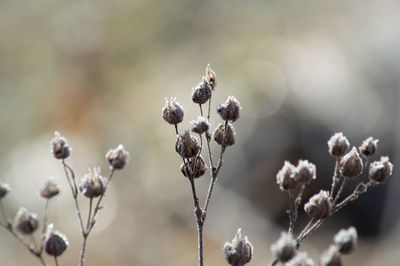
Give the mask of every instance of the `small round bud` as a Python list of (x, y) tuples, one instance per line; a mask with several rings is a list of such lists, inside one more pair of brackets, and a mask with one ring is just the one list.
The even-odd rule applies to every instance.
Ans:
[(186, 177), (190, 176), (194, 178), (198, 178), (205, 174), (207, 167), (202, 156), (200, 155), (193, 158), (189, 159), (188, 163), (184, 164), (181, 165), (181, 170), (182, 174)]
[(340, 230), (334, 237), (334, 243), (338, 249), (338, 251), (342, 254), (349, 254), (353, 252), (357, 245), (357, 232), (355, 228), (351, 227), (347, 229), (348, 230), (344, 229)]
[(53, 180), (50, 180), (46, 181), (40, 190), (40, 193), (41, 197), (48, 199), (49, 199), (59, 194), (60, 190), (60, 186), (54, 181)]
[(370, 138), (365, 139), (359, 148), (360, 153), (366, 158), (371, 157), (376, 153), (379, 140), (372, 137), (368, 137)]
[(58, 159), (64, 159), (68, 158), (72, 150), (68, 143), (67, 139), (60, 134), (59, 132), (55, 131), (54, 135), (55, 135), (53, 139), (52, 139), (50, 143), (51, 145), (51, 151), (55, 158)]
[(38, 227), (39, 224), (37, 215), (28, 211), (25, 207), (21, 207), (17, 213), (14, 220), (14, 225), (15, 227), (21, 234), (28, 235), (32, 234)]
[(296, 167), (289, 162), (285, 161), (283, 166), (278, 172), (276, 177), (276, 181), (282, 191), (290, 190), (296, 188), (298, 184), (298, 180), (296, 178)]
[(111, 149), (106, 153), (106, 158), (108, 161), (110, 165), (110, 168), (115, 169), (123, 169), (125, 165), (128, 161), (129, 156), (129, 152), (128, 151), (124, 149), (123, 144), (122, 146), (121, 144), (116, 147), (117, 148)]
[(100, 196), (104, 194), (106, 188), (107, 180), (106, 178), (101, 176), (100, 172), (100, 168), (96, 167), (92, 169), (89, 169), (89, 172), (81, 178), (80, 186), (80, 190), (85, 197), (90, 198), (95, 198)]
[(214, 135), (214, 139), (217, 143), (218, 144), (222, 146), (231, 146), (235, 144), (236, 143), (235, 138), (236, 133), (235, 132), (233, 125), (230, 123), (228, 123), (226, 129), (225, 128), (225, 124), (219, 124), (219, 125), (215, 130), (213, 134)]
[(389, 157), (385, 156), (381, 157), (379, 161), (375, 161), (370, 164), (369, 169), (369, 178), (373, 180), (378, 183), (385, 183), (390, 176), (392, 175), (393, 169), (393, 164), (389, 161)]
[(0, 200), (6, 196), (11, 190), (11, 188), (8, 184), (4, 183), (0, 183)]
[(237, 120), (240, 116), (240, 111), (241, 107), (239, 101), (233, 96), (229, 96), (226, 101), (225, 103), (221, 104), (217, 107), (217, 111), (218, 113), (224, 121), (228, 120), (233, 122)]
[(200, 149), (200, 147), (197, 142), (196, 138), (190, 135), (189, 131), (185, 131), (184, 133), (178, 136), (175, 148), (176, 148), (176, 152), (179, 153), (182, 158), (191, 158), (195, 156), (199, 153)]
[(206, 68), (206, 75), (205, 77), (206, 81), (210, 86), (213, 91), (217, 85), (216, 79), (216, 75), (215, 73), (211, 68), (209, 63)]
[(210, 85), (206, 82), (205, 78), (203, 76), (203, 79), (196, 87), (192, 89), (192, 101), (195, 103), (199, 104), (203, 104), (207, 102), (210, 98), (212, 94)]
[(332, 206), (329, 197), (329, 192), (321, 190), (318, 194), (316, 194), (310, 198), (308, 202), (304, 205), (304, 209), (307, 214), (312, 218), (316, 220), (321, 219), (327, 218), (330, 215)]
[(329, 153), (333, 156), (339, 157), (344, 155), (346, 153), (350, 146), (349, 142), (342, 132), (338, 132), (340, 133), (336, 133), (328, 140)]
[(339, 167), (340, 173), (343, 176), (349, 178), (354, 178), (358, 176), (362, 173), (363, 169), (363, 162), (356, 148), (354, 147), (353, 146), (352, 150), (342, 157), (339, 163)]
[(285, 264), (285, 266), (314, 266), (314, 262), (313, 261), (308, 255), (306, 252), (298, 252), (295, 257)]
[(296, 242), (293, 238), (291, 234), (284, 232), (282, 232), (280, 238), (271, 246), (271, 250), (274, 256), (280, 261), (284, 263), (290, 261), (296, 254)]
[(338, 251), (336, 246), (332, 245), (321, 255), (320, 260), (320, 265), (323, 266), (341, 266), (342, 264), (342, 262), (340, 254)]
[(162, 109), (162, 113), (163, 119), (167, 122), (172, 125), (174, 125), (178, 124), (182, 122), (184, 117), (184, 112), (183, 107), (175, 100), (177, 99), (173, 97), (172, 96), (168, 102), (168, 99), (164, 100), (166, 101), (165, 105)]
[(69, 244), (69, 243), (65, 235), (59, 232), (54, 230), (54, 228), (53, 224), (49, 224), (46, 229), (46, 231), (43, 243), (43, 247), (47, 254), (51, 256), (57, 257), (62, 255), (67, 248)]
[(316, 179), (316, 168), (314, 164), (309, 162), (308, 160), (299, 160), (298, 164), (296, 167), (296, 174), (295, 179), (301, 184), (309, 184), (312, 180)]
[(241, 233), (241, 229), (239, 228), (235, 236), (231, 242), (227, 242), (224, 244), (223, 251), (224, 256), (228, 263), (233, 266), (241, 266), (246, 264), (250, 262), (253, 254), (253, 248), (252, 244), (248, 241), (247, 236), (242, 237)]
[(202, 133), (208, 132), (210, 124), (209, 123), (207, 119), (208, 118), (202, 117), (204, 116), (200, 116), (195, 120), (191, 121), (191, 128), (192, 132), (199, 134), (204, 134)]

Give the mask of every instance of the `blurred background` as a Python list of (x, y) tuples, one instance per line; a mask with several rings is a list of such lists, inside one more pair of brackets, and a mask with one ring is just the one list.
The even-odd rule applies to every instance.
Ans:
[[(231, 240), (239, 226), (256, 248), (251, 265), (267, 265), (271, 260), (270, 246), (289, 225), (285, 210), (288, 205), (287, 195), (279, 191), (274, 178), (286, 159), (295, 164), (300, 159), (307, 159), (317, 164), (317, 179), (306, 190), (305, 199), (322, 189), (329, 189), (335, 160), (327, 153), (327, 141), (334, 132), (342, 131), (357, 148), (365, 138), (371, 135), (380, 139), (379, 155), (389, 155), (395, 166), (394, 176), (386, 185), (376, 187), (323, 225), (319, 231), (306, 240), (302, 247), (316, 260), (339, 229), (353, 225), (357, 227), (360, 239), (359, 248), (353, 255), (344, 257), (345, 265), (392, 265), (399, 260), (400, 232), (398, 204), (400, 197), (400, 180), (396, 177), (400, 148), (400, 77), (400, 4), (397, 0), (307, 1), (176, 0), (172, 1), (119, 0), (53, 1), (0, 1), (0, 144), (3, 152), (0, 160), (1, 180), (10, 184), (14, 190), (3, 201), (9, 217), (13, 217), (21, 204), (41, 215), (45, 201), (38, 196), (38, 188), (51, 176), (63, 186), (62, 194), (50, 202), (50, 220), (69, 238), (70, 248), (60, 259), (60, 265), (77, 265), (81, 240), (72, 201), (60, 161), (55, 160), (50, 153), (49, 141), (56, 129), (67, 137), (73, 149), (69, 162), (80, 177), (91, 167), (101, 166), (104, 175), (109, 174), (104, 155), (108, 149), (122, 143), (131, 152), (131, 161), (123, 171), (116, 172), (95, 229), (89, 239), (86, 265), (196, 265), (197, 247), (190, 186), (179, 170), (181, 161), (174, 149), (175, 137), (174, 129), (162, 120), (161, 111), (165, 97), (175, 96), (185, 109), (185, 119), (180, 129), (189, 128), (189, 121), (197, 117), (199, 108), (191, 102), (191, 88), (200, 81), (209, 62), (217, 74), (218, 85), (213, 97), (213, 109), (230, 95), (236, 95), (243, 107), (240, 119), (236, 122), (237, 144), (227, 150), (224, 165), (213, 195), (205, 228), (205, 265), (226, 265), (221, 251), (223, 243)], [(2, 265), (36, 265), (37, 261), (9, 234), (0, 230), (0, 254)], [(200, 196), (203, 201), (210, 177), (206, 175), (196, 182)], [(300, 231), (308, 219), (302, 210), (295, 231)], [(215, 112), (210, 119), (213, 129), (220, 121)], [(220, 149), (214, 145), (213, 151), (216, 157)]]

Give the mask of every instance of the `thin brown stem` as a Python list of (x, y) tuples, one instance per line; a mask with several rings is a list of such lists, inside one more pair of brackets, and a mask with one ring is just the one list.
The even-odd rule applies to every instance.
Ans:
[(46, 199), (46, 201), (43, 216), (42, 234), (42, 236), (40, 249), (40, 253), (44, 252), (43, 251), (43, 245), (45, 237), (47, 226), (47, 215), (48, 211), (49, 199)]
[(340, 159), (340, 157), (336, 157), (336, 161), (335, 166), (334, 173), (332, 177), (332, 184), (331, 186), (330, 197), (333, 202), (335, 190), (338, 182), (339, 181), (338, 172), (339, 165)]
[(294, 199), (293, 190), (290, 189), (288, 192), (289, 196), (289, 209), (287, 211), (289, 218), (289, 228), (288, 230), (289, 234), (293, 234), (294, 226)]
[(78, 265), (83, 266), (85, 261), (85, 256), (87, 241), (88, 236), (86, 233), (83, 237), (83, 241), (80, 255), (80, 264)]
[(203, 116), (203, 111), (202, 106), (203, 105), (199, 104), (200, 112), (201, 116)]
[(271, 262), (270, 266), (274, 266), (278, 264), (279, 263), (279, 259), (275, 259), (275, 260)]
[(343, 191), (345, 186), (346, 186), (348, 179), (349, 178), (344, 177), (342, 182), (336, 195), (333, 201), (333, 204), (332, 204), (334, 207), (336, 203), (339, 199)]
[(54, 261), (56, 266), (59, 266), (58, 260), (56, 255), (55, 257), (54, 255)]
[(211, 105), (212, 95), (211, 95), (209, 100), (208, 111), (207, 119), (209, 120), (210, 118), (211, 109)]
[(87, 223), (86, 227), (86, 231), (90, 230), (89, 229), (90, 224), (91, 220), (92, 211), (93, 203), (93, 198), (90, 198), (89, 203), (89, 209)]

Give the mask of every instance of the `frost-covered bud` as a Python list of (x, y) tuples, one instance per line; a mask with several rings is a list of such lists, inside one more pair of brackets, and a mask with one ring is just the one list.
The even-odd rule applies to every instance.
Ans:
[(40, 191), (40, 195), (44, 198), (49, 199), (59, 194), (60, 190), (60, 186), (56, 182), (52, 180), (47, 180), (41, 188)]
[(356, 248), (357, 244), (357, 232), (355, 228), (353, 227), (349, 227), (351, 228), (340, 230), (334, 237), (334, 243), (338, 249), (338, 251), (342, 254), (349, 254)]
[(64, 159), (68, 158), (72, 150), (68, 143), (67, 139), (61, 135), (58, 131), (55, 131), (54, 135), (55, 135), (53, 139), (52, 139), (50, 143), (51, 145), (51, 151), (55, 158), (58, 159)]
[(69, 243), (65, 235), (59, 232), (54, 230), (54, 228), (53, 224), (49, 224), (46, 229), (46, 231), (43, 243), (43, 247), (46, 253), (51, 256), (56, 257), (61, 256), (67, 248), (69, 244)]
[(37, 214), (29, 212), (26, 208), (22, 207), (21, 206), (15, 217), (14, 221), (14, 225), (15, 227), (21, 234), (28, 235), (32, 234), (38, 227), (39, 223)]
[(352, 150), (345, 155), (340, 159), (339, 166), (340, 174), (345, 177), (350, 178), (354, 178), (358, 176), (362, 173), (363, 169), (363, 162), (356, 148), (354, 147), (353, 146)]
[(231, 242), (227, 242), (224, 244), (223, 251), (224, 256), (228, 263), (233, 266), (241, 266), (246, 264), (249, 263), (252, 257), (253, 253), (253, 248), (252, 244), (248, 241), (247, 236), (243, 237), (241, 233), (241, 229), (239, 228), (235, 236)]
[(4, 183), (0, 183), (0, 200), (6, 196), (11, 190), (11, 188), (8, 184)]
[(198, 178), (205, 174), (207, 167), (202, 156), (200, 155), (193, 158), (189, 159), (189, 162), (181, 165), (181, 170), (182, 174), (186, 177), (190, 176), (194, 178)]
[(165, 101), (165, 105), (162, 109), (162, 113), (163, 119), (167, 122), (172, 125), (174, 125), (178, 124), (182, 122), (184, 117), (184, 112), (183, 108), (176, 100), (176, 98), (172, 97), (171, 96), (170, 100), (166, 99)]
[(337, 157), (342, 156), (346, 153), (350, 146), (348, 139), (344, 136), (342, 132), (338, 132), (340, 133), (335, 133), (329, 140), (328, 142), (329, 152), (332, 155)]
[(280, 238), (271, 246), (271, 250), (274, 256), (280, 261), (284, 263), (290, 261), (296, 254), (296, 242), (293, 238), (291, 234), (284, 232), (282, 232)]
[(209, 63), (206, 68), (206, 74), (205, 78), (207, 82), (210, 86), (213, 91), (217, 85), (216, 79), (216, 75), (214, 71), (211, 68)]
[(296, 167), (296, 174), (295, 179), (301, 184), (308, 184), (314, 179), (316, 179), (316, 168), (314, 164), (309, 162), (308, 160), (299, 160), (298, 164)]
[(195, 156), (199, 153), (200, 149), (200, 147), (197, 142), (196, 138), (190, 135), (189, 131), (185, 131), (184, 133), (178, 136), (175, 148), (176, 148), (176, 152), (183, 158), (191, 158)]
[(389, 161), (389, 157), (384, 156), (382, 157), (381, 157), (379, 161), (375, 161), (370, 164), (369, 169), (369, 178), (373, 180), (378, 183), (382, 183), (386, 182), (388, 178), (392, 175), (393, 169), (393, 164)]
[(195, 120), (191, 121), (191, 128), (192, 132), (199, 134), (202, 134), (208, 131), (210, 125), (206, 117), (200, 116)]
[(318, 194), (316, 194), (310, 198), (308, 202), (304, 205), (304, 209), (307, 214), (312, 218), (317, 220), (326, 218), (330, 215), (332, 206), (329, 197), (329, 192), (321, 190)]
[(376, 153), (379, 140), (372, 137), (368, 137), (370, 138), (365, 139), (359, 148), (360, 153), (366, 158), (371, 157)]
[(283, 166), (278, 172), (276, 177), (276, 181), (282, 191), (284, 191), (294, 189), (298, 186), (298, 182), (296, 178), (296, 167), (289, 162), (285, 161)]
[(231, 146), (235, 144), (236, 143), (235, 138), (236, 133), (235, 132), (233, 125), (230, 123), (228, 123), (226, 129), (225, 128), (225, 124), (219, 124), (217, 128), (215, 130), (213, 134), (214, 135), (214, 139), (217, 143), (218, 144), (222, 146)]
[(203, 104), (207, 102), (210, 98), (212, 94), (210, 85), (206, 82), (205, 78), (203, 76), (203, 79), (196, 87), (192, 89), (192, 101), (195, 103), (199, 104)]
[(341, 266), (342, 264), (342, 262), (340, 254), (338, 251), (337, 247), (333, 245), (332, 245), (321, 255), (320, 260), (320, 265), (323, 266)]
[(308, 255), (306, 252), (298, 252), (295, 257), (285, 264), (285, 266), (314, 266), (314, 262), (313, 261)]
[(240, 116), (240, 111), (241, 107), (239, 101), (233, 96), (229, 96), (226, 101), (225, 103), (221, 104), (217, 107), (217, 111), (218, 113), (224, 121), (228, 120), (233, 122), (237, 120)]
[(106, 153), (106, 158), (108, 161), (110, 165), (110, 168), (115, 169), (123, 169), (126, 164), (128, 161), (129, 156), (129, 152), (128, 151), (124, 149), (123, 144), (122, 146), (121, 144), (116, 147), (117, 148), (111, 149)]
[(89, 172), (82, 177), (80, 182), (80, 186), (79, 188), (81, 192), (85, 197), (90, 198), (95, 198), (100, 196), (104, 194), (106, 188), (107, 180), (105, 177), (101, 176), (100, 169), (101, 168), (96, 167), (92, 169), (89, 169)]

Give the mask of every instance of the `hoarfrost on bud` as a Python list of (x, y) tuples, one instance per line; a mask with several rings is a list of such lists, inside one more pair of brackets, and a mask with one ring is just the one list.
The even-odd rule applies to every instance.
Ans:
[(226, 129), (225, 128), (225, 124), (219, 124), (217, 128), (215, 130), (213, 134), (214, 135), (214, 139), (217, 143), (218, 144), (222, 146), (231, 146), (235, 144), (236, 143), (235, 138), (236, 133), (232, 124), (230, 123), (228, 123)]
[(214, 71), (211, 68), (209, 63), (206, 68), (206, 74), (205, 78), (207, 82), (210, 86), (213, 91), (217, 85), (216, 79), (216, 75)]
[(314, 266), (314, 262), (313, 261), (308, 255), (306, 252), (298, 252), (295, 257), (285, 264), (285, 266)]
[(60, 187), (58, 183), (57, 183), (53, 180), (47, 180), (43, 185), (40, 190), (40, 195), (44, 198), (49, 199), (59, 194), (60, 190)]
[(293, 238), (293, 237), (290, 233), (282, 232), (280, 238), (271, 246), (271, 250), (274, 256), (280, 261), (284, 263), (290, 261), (296, 254), (296, 242)]
[(129, 153), (128, 151), (124, 149), (123, 144), (122, 146), (121, 144), (116, 147), (117, 148), (111, 149), (106, 153), (106, 158), (108, 161), (110, 165), (110, 168), (115, 169), (123, 169), (126, 164), (128, 161), (129, 157)]
[(1, 183), (0, 181), (0, 200), (6, 196), (11, 190), (11, 188), (8, 184), (4, 183)]
[(340, 254), (338, 251), (337, 247), (335, 245), (331, 245), (325, 252), (324, 251), (320, 258), (320, 265), (323, 266), (341, 266), (342, 264), (342, 262)]
[(191, 124), (191, 128), (192, 132), (199, 134), (202, 134), (208, 132), (210, 124), (209, 123), (207, 118), (202, 116), (199, 116), (197, 119), (190, 122)]
[(196, 87), (192, 89), (192, 101), (195, 103), (200, 104), (200, 105), (205, 103), (210, 99), (212, 94), (210, 85), (206, 81), (204, 76), (203, 79)]
[(100, 196), (104, 194), (106, 188), (107, 180), (105, 177), (101, 176), (100, 169), (101, 168), (96, 167), (92, 169), (88, 169), (90, 171), (81, 178), (80, 186), (79, 188), (83, 195), (88, 198), (95, 198)]
[(334, 243), (338, 249), (338, 251), (342, 254), (349, 254), (353, 252), (357, 245), (357, 232), (355, 228), (351, 227), (347, 229), (341, 229), (334, 237)]
[(46, 229), (46, 231), (43, 243), (43, 247), (46, 253), (51, 256), (56, 257), (61, 256), (67, 248), (69, 244), (69, 243), (65, 235), (59, 232), (54, 230), (54, 228), (53, 224), (49, 224)]
[(169, 123), (169, 124), (174, 125), (178, 124), (182, 122), (184, 117), (184, 111), (182, 106), (177, 102), (176, 98), (172, 97), (171, 96), (170, 100), (166, 99), (165, 101), (165, 105), (162, 109), (162, 115), (164, 120)]
[(60, 159), (62, 160), (68, 158), (72, 150), (66, 138), (63, 136), (57, 131), (55, 131), (54, 135), (55, 135), (53, 139), (50, 142), (51, 147), (51, 151), (54, 156), (56, 159)]
[(285, 161), (283, 166), (278, 172), (276, 177), (276, 181), (282, 191), (290, 190), (296, 188), (298, 184), (298, 182), (296, 178), (296, 167), (289, 162)]
[(370, 164), (369, 169), (369, 178), (374, 181), (378, 183), (385, 183), (392, 174), (393, 172), (393, 164), (389, 161), (389, 157), (385, 156), (382, 156), (379, 161), (375, 161)]
[(181, 165), (181, 170), (182, 174), (186, 177), (189, 177), (198, 178), (205, 174), (207, 167), (202, 156), (200, 155), (193, 158), (189, 159), (187, 163)]
[(190, 131), (185, 131), (184, 133), (179, 135), (176, 142), (175, 148), (177, 153), (183, 158), (191, 158), (195, 156), (199, 153), (200, 149), (200, 147), (195, 137), (192, 136), (189, 132)]
[(365, 139), (359, 148), (360, 153), (366, 158), (371, 157), (376, 153), (378, 145), (379, 140), (372, 137), (367, 137), (369, 138)]
[(308, 160), (299, 160), (298, 164), (296, 167), (296, 174), (295, 179), (301, 184), (309, 184), (312, 180), (316, 179), (316, 168), (314, 164), (309, 162)]
[(345, 155), (340, 159), (339, 166), (340, 174), (345, 177), (350, 178), (355, 178), (361, 174), (363, 170), (363, 162), (356, 148), (354, 147), (353, 146), (352, 150)]
[(240, 116), (240, 111), (241, 107), (239, 101), (233, 96), (228, 96), (228, 97), (225, 103), (221, 104), (217, 107), (217, 111), (218, 113), (224, 121), (229, 121), (233, 122), (237, 120)]
[(329, 153), (333, 156), (339, 157), (344, 155), (346, 153), (350, 146), (350, 144), (348, 140), (343, 134), (342, 132), (338, 132), (340, 133), (335, 133), (328, 141)]
[(235, 236), (231, 242), (226, 242), (224, 245), (223, 250), (224, 256), (228, 263), (233, 266), (241, 266), (246, 264), (249, 263), (252, 257), (253, 253), (253, 248), (252, 244), (248, 241), (247, 236), (243, 237), (241, 233), (241, 229), (239, 228)]
[(27, 235), (29, 235), (36, 231), (36, 228), (37, 230), (39, 224), (38, 219), (38, 215), (34, 213), (30, 212), (24, 207), (20, 207), (20, 208), (15, 217), (14, 221), (14, 225), (17, 230), (22, 234)]
[(330, 192), (321, 190), (318, 194), (316, 194), (310, 198), (308, 202), (304, 205), (304, 209), (307, 214), (312, 218), (317, 220), (326, 218), (330, 215), (332, 206), (329, 197), (329, 193)]

